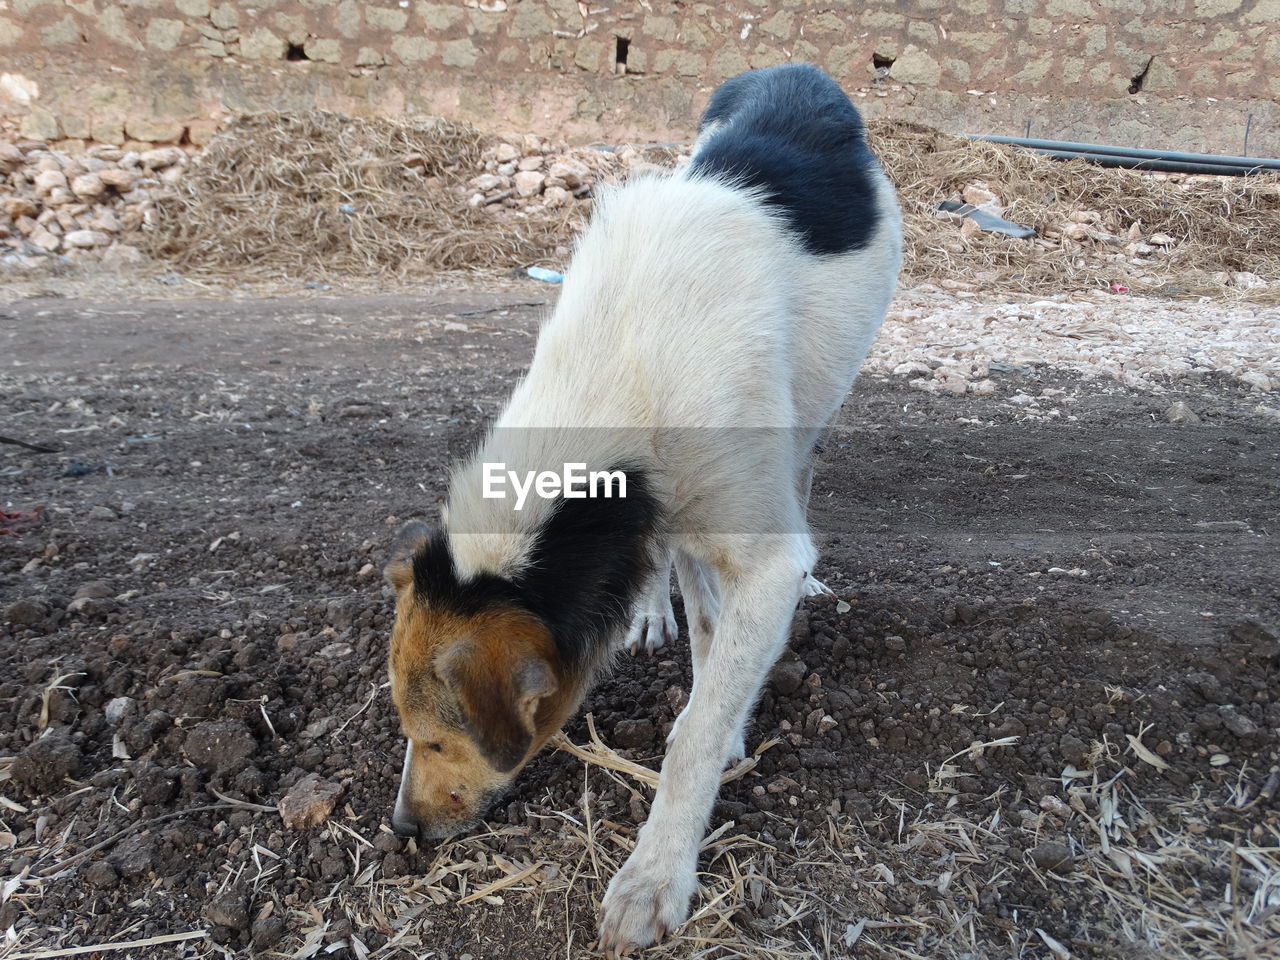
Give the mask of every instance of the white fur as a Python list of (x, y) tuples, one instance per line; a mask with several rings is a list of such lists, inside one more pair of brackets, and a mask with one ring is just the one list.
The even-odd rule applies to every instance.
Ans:
[[(817, 556), (805, 523), (814, 442), (843, 402), (891, 299), (900, 264), (901, 234), (896, 202), (888, 181), (879, 176), (881, 219), (868, 247), (828, 259), (813, 257), (756, 196), (687, 173), (635, 182), (603, 196), (578, 248), (554, 314), (543, 328), (530, 369), (479, 457), (452, 477), (449, 512), (451, 546), (462, 577), (484, 570), (515, 574), (552, 503), (532, 498), (517, 515), (506, 502), (480, 498), (480, 463), (500, 460), (513, 469), (558, 469), (564, 461), (643, 462), (667, 515), (670, 549), (689, 617), (695, 676), (691, 697), (672, 734), (649, 820), (640, 831), (636, 848), (609, 886), (603, 905), (602, 944), (645, 946), (685, 920), (694, 891), (697, 854), (726, 762), (742, 753), (744, 728), (800, 598), (826, 589), (810, 576)], [(627, 643), (652, 649), (673, 636), (668, 569), (663, 568), (644, 592)]]

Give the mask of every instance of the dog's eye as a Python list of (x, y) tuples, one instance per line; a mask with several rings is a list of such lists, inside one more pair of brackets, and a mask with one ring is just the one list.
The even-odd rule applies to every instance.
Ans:
[(436, 743), (431, 743), (426, 745), (428, 749), (438, 753), (442, 752), (442, 748), (440, 744)]

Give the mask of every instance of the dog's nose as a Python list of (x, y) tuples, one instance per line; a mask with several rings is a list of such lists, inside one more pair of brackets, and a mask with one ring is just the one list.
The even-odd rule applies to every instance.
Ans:
[(393, 832), (398, 836), (405, 838), (416, 838), (420, 836), (420, 826), (416, 820), (402, 815), (398, 809), (393, 814), (391, 822)]

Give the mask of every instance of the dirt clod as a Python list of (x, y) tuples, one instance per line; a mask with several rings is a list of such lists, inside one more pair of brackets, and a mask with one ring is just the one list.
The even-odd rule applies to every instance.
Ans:
[(211, 923), (240, 930), (249, 924), (249, 909), (250, 901), (249, 894), (245, 889), (233, 887), (221, 893), (208, 903), (203, 912), (204, 917)]
[(1074, 867), (1074, 858), (1070, 847), (1063, 843), (1052, 841), (1046, 841), (1035, 846), (1027, 852), (1033, 863), (1041, 870), (1061, 874), (1069, 874)]
[(273, 915), (268, 917), (255, 919), (251, 927), (251, 936), (253, 944), (257, 949), (264, 950), (273, 947), (282, 940), (287, 930), (287, 925), (282, 918)]
[(81, 769), (83, 759), (80, 749), (66, 736), (54, 733), (34, 741), (16, 756), (11, 767), (11, 776), (33, 794), (44, 794), (53, 792), (61, 786), (66, 778), (75, 776)]
[(187, 734), (184, 744), (184, 751), (188, 759), (202, 769), (209, 770), (224, 769), (252, 755), (257, 748), (257, 741), (244, 722), (232, 720), (219, 720), (200, 723)]

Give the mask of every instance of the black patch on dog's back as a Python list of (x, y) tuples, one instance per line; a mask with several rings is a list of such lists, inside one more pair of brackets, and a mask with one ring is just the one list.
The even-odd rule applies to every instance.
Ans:
[(721, 124), (691, 162), (690, 170), (764, 191), (766, 202), (780, 209), (792, 230), (800, 235), (808, 252), (818, 255), (834, 255), (861, 249), (869, 242), (879, 220), (873, 176), (879, 165), (866, 144), (865, 130), (859, 114), (841, 88), (822, 71), (810, 65), (794, 64), (747, 72), (729, 79), (715, 91), (700, 121), (700, 132), (713, 123)]
[(626, 475), (626, 497), (561, 498), (539, 533), (522, 572), (512, 580), (489, 572), (463, 580), (459, 579), (445, 532), (437, 530), (415, 557), (413, 567), (415, 588), (421, 600), (467, 617), (513, 605), (537, 615), (549, 627), (562, 662), (572, 666), (583, 662), (629, 620), (634, 602), (656, 564), (655, 544), (661, 530), (661, 508), (643, 469), (616, 466)]

